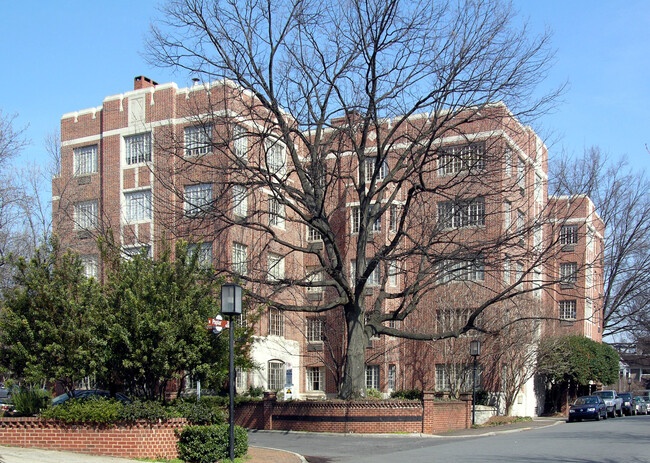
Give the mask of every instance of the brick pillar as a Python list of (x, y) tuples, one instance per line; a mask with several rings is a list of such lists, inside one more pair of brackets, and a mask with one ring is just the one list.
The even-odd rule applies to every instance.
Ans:
[(434, 402), (436, 398), (436, 393), (432, 391), (423, 391), (423, 405), (422, 428), (422, 434), (433, 434), (434, 428), (434, 412), (435, 414)]
[(473, 402), (471, 393), (461, 393), (459, 397), (461, 401), (465, 402), (465, 417), (466, 415), (465, 424), (465, 428), (467, 429), (471, 428), (471, 422), (472, 408)]
[(264, 425), (263, 429), (268, 430), (272, 430), (273, 428), (272, 415), (277, 399), (275, 392), (264, 392), (263, 402), (264, 406)]

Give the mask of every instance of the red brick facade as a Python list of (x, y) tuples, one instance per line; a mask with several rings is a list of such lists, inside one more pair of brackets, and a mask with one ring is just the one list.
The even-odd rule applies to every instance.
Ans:
[(156, 424), (141, 422), (133, 424), (117, 424), (109, 426), (92, 426), (69, 424), (35, 418), (1, 418), (0, 423), (0, 445), (19, 447), (30, 447), (51, 450), (69, 451), (95, 455), (105, 455), (126, 458), (157, 458), (172, 459), (178, 457), (176, 444), (177, 440), (175, 432), (188, 424), (184, 418), (170, 420)]

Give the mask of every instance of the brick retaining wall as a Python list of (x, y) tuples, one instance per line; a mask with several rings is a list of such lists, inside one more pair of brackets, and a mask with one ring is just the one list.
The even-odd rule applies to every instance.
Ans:
[(1, 418), (0, 423), (0, 445), (19, 447), (31, 447), (52, 450), (63, 450), (98, 455), (105, 455), (126, 458), (161, 458), (170, 459), (177, 458), (176, 437), (174, 431), (187, 425), (187, 420), (183, 418), (152, 424), (143, 421), (132, 424), (117, 424), (113, 426), (93, 426), (66, 424), (56, 421), (31, 418)]

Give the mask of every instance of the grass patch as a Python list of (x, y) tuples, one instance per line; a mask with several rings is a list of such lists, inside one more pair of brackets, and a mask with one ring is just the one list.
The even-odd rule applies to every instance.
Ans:
[(475, 427), (491, 427), (512, 424), (516, 423), (529, 422), (533, 421), (531, 417), (511, 416), (494, 416), (489, 418), (489, 420), (485, 424)]

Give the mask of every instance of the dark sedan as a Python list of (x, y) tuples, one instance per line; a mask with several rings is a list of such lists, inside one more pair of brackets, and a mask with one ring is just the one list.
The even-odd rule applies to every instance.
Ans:
[(569, 411), (568, 422), (579, 421), (583, 419), (594, 419), (598, 421), (602, 418), (607, 420), (607, 407), (602, 397), (598, 396), (586, 396), (577, 398), (571, 406)]
[[(59, 395), (52, 400), (52, 405), (58, 405), (65, 402), (71, 398), (78, 399), (103, 398), (110, 398), (110, 394), (109, 391), (103, 390), (75, 390), (73, 393), (74, 397), (70, 397), (67, 393)], [(128, 403), (132, 401), (127, 397), (120, 393), (116, 393), (114, 398), (122, 402)]]

